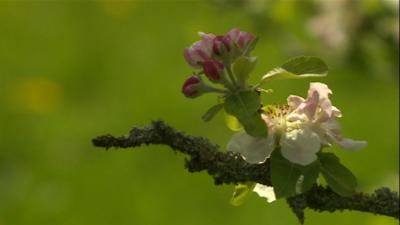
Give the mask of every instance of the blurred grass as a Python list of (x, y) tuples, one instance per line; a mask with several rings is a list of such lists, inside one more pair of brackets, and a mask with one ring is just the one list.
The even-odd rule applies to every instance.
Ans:
[[(175, 127), (188, 133), (204, 136), (224, 147), (232, 133), (224, 126), (221, 114), (210, 123), (203, 123), (199, 118), (211, 104), (216, 102), (216, 96), (205, 96), (195, 100), (184, 98), (180, 92), (181, 84), (191, 71), (183, 60), (182, 49), (197, 40), (196, 31), (223, 33), (234, 26), (261, 36), (254, 54), (259, 56), (259, 64), (252, 78), (255, 82), (266, 71), (282, 63), (293, 54), (319, 55), (331, 66), (329, 77), (318, 80), (328, 84), (334, 92), (332, 101), (345, 114), (341, 121), (345, 136), (369, 141), (369, 147), (359, 152), (346, 152), (336, 148), (332, 148), (358, 177), (360, 191), (370, 191), (384, 185), (398, 190), (399, 151), (398, 103), (398, 74), (385, 74), (384, 79), (372, 70), (365, 70), (359, 65), (342, 66), (325, 54), (316, 40), (300, 34), (305, 19), (287, 23), (278, 35), (271, 29), (259, 34), (258, 27), (247, 13), (236, 10), (226, 10), (209, 2), (192, 1), (184, 2), (122, 2), (118, 1), (96, 2), (0, 2), (0, 105), (0, 225), (53, 224), (73, 225), (104, 224), (170, 224), (178, 225), (215, 224), (297, 224), (296, 218), (283, 200), (268, 205), (264, 200), (253, 195), (245, 205), (238, 207), (229, 206), (232, 186), (216, 187), (206, 174), (189, 174), (183, 167), (183, 157), (162, 146), (152, 146), (134, 150), (106, 152), (91, 146), (90, 139), (103, 133), (124, 134), (134, 125), (144, 125), (155, 119), (163, 119)], [(394, 219), (355, 212), (333, 213), (317, 213), (307, 210), (307, 224), (342, 224), (389, 225), (398, 223)], [(275, 81), (265, 88), (274, 88), (274, 93), (264, 98), (266, 103), (281, 103), (290, 94), (305, 95), (310, 80), (304, 81)], [(396, 71), (399, 65), (384, 61), (384, 71)], [(287, 51), (290, 45), (304, 50)], [(293, 44), (290, 40), (294, 36), (299, 39)]]

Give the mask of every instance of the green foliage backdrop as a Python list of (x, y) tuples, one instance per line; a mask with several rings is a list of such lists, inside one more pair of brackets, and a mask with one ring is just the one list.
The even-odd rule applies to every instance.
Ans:
[[(194, 100), (185, 98), (180, 92), (181, 85), (192, 70), (183, 62), (182, 49), (198, 39), (196, 31), (224, 33), (234, 26), (256, 34), (260, 39), (254, 54), (260, 57), (252, 78), (255, 82), (267, 71), (296, 55), (316, 55), (324, 59), (330, 67), (328, 78), (288, 81), (273, 81), (269, 87), (276, 91), (263, 99), (267, 103), (282, 103), (290, 93), (305, 96), (310, 80), (326, 82), (334, 92), (332, 101), (345, 114), (341, 121), (345, 137), (368, 140), (370, 146), (359, 152), (346, 152), (336, 148), (331, 148), (359, 179), (359, 190), (368, 192), (383, 185), (398, 190), (399, 151), (398, 100), (398, 38), (391, 38), (391, 30), (396, 35), (395, 24), (399, 15), (390, 10), (391, 5), (371, 0), (360, 6), (360, 18), (382, 18), (382, 26), (389, 27), (389, 33), (366, 26), (350, 29), (347, 45), (341, 50), (324, 45), (324, 41), (310, 31), (310, 20), (319, 14), (318, 2), (308, 1), (304, 6), (295, 1), (250, 1), (238, 4), (221, 1), (152, 1), (148, 2), (126, 1), (57, 2), (53, 1), (2, 1), (0, 5), (0, 225), (53, 224), (71, 225), (148, 224), (160, 225), (247, 224), (297, 224), (296, 218), (283, 200), (269, 204), (254, 194), (242, 207), (233, 207), (229, 202), (233, 186), (214, 186), (212, 179), (205, 174), (189, 174), (183, 167), (183, 156), (168, 150), (164, 146), (105, 152), (91, 146), (91, 138), (104, 133), (125, 134), (132, 125), (143, 125), (155, 119), (163, 119), (178, 129), (194, 135), (202, 135), (224, 147), (232, 134), (224, 125), (222, 115), (205, 124), (200, 118), (208, 107), (216, 102), (215, 96), (207, 96)], [(357, 212), (319, 213), (307, 210), (307, 225), (336, 224), (395, 225), (397, 220)]]

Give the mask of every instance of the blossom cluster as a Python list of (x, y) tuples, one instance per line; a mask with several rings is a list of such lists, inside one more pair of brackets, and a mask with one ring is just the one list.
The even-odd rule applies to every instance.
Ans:
[(231, 64), (235, 59), (241, 55), (249, 53), (249, 46), (256, 38), (250, 33), (241, 31), (236, 28), (231, 30), (224, 35), (207, 34), (199, 31), (200, 40), (194, 43), (189, 47), (184, 49), (184, 57), (189, 66), (200, 71), (191, 75), (183, 84), (182, 91), (185, 96), (192, 98), (199, 96), (204, 93), (211, 92), (223, 92), (222, 90), (212, 87), (204, 83), (199, 75), (204, 73), (208, 80), (214, 83), (218, 83), (223, 85), (228, 89), (233, 89), (236, 84), (236, 80), (232, 75), (230, 69)]

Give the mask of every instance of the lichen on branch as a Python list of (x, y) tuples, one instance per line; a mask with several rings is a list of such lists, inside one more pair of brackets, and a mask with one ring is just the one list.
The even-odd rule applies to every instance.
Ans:
[(249, 164), (237, 153), (219, 151), (219, 147), (211, 143), (206, 139), (202, 137), (194, 137), (177, 131), (161, 121), (154, 121), (151, 125), (140, 128), (134, 127), (127, 136), (115, 137), (108, 135), (100, 136), (92, 140), (93, 144), (98, 147), (104, 147), (108, 149), (112, 147), (119, 148), (123, 148), (138, 147), (142, 145), (158, 144), (170, 146), (173, 150), (189, 155), (185, 162), (185, 167), (191, 172), (199, 172), (205, 170), (214, 178), (216, 185), (225, 184), (230, 184), (248, 181), (250, 180), (267, 185), (271, 185), (270, 181), (268, 168), (267, 164)]
[[(175, 151), (180, 152), (189, 156), (185, 161), (185, 166), (189, 172), (194, 172), (207, 171), (209, 175), (213, 177), (216, 185), (241, 183), (250, 181), (267, 185), (271, 185), (269, 165), (269, 160), (261, 164), (248, 164), (238, 153), (226, 152), (220, 151), (218, 145), (213, 144), (205, 138), (192, 136), (177, 131), (162, 121), (154, 121), (150, 125), (143, 127), (134, 127), (127, 135), (119, 137), (115, 137), (111, 135), (105, 135), (97, 137), (92, 140), (94, 146), (108, 149), (113, 148), (133, 148), (143, 145), (157, 144), (169, 146)], [(376, 190), (374, 194), (358, 193), (349, 197), (343, 197), (335, 193), (329, 188), (315, 185), (313, 188), (305, 193), (288, 198), (287, 201), (293, 211), (301, 222), (304, 223), (304, 209), (309, 208), (319, 212), (326, 211), (332, 212), (346, 210), (353, 210), (388, 216), (399, 219), (399, 197), (398, 193), (391, 191), (387, 188), (381, 188)]]

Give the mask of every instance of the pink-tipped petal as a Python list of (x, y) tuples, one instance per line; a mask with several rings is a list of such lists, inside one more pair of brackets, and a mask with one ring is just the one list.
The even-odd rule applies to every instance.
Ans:
[(198, 69), (199, 65), (197, 65), (197, 61), (193, 56), (192, 50), (189, 48), (185, 48), (184, 51), (184, 57), (187, 63), (191, 66)]
[(308, 92), (308, 96), (310, 96), (316, 91), (317, 91), (321, 100), (323, 99), (327, 99), (329, 98), (329, 94), (332, 94), (332, 92), (328, 87), (327, 85), (319, 82), (314, 82), (310, 83), (309, 91)]
[(313, 91), (308, 97), (298, 108), (298, 110), (306, 115), (310, 121), (312, 121), (314, 120), (314, 116), (316, 112), (318, 106), (319, 100), (319, 94), (317, 91)]
[(214, 38), (217, 36), (211, 33), (205, 34), (207, 33), (201, 32), (200, 32), (198, 33), (200, 37), (201, 37), (203, 41), (210, 42), (212, 43), (214, 39)]
[(321, 99), (319, 103), (320, 110), (319, 111), (315, 117), (314, 120), (315, 123), (322, 123), (332, 119), (333, 107), (330, 100), (328, 99)]
[(319, 104), (323, 112), (324, 111), (330, 118), (332, 115), (332, 104), (330, 100), (328, 99), (322, 99)]
[(231, 41), (236, 42), (237, 42), (238, 39), (240, 34), (240, 30), (238, 28), (235, 28), (231, 29), (228, 33), (227, 31), (226, 36), (228, 36), (229, 37)]
[(185, 59), (190, 66), (196, 69), (200, 68), (202, 63), (206, 60), (211, 59), (212, 53), (213, 43), (216, 35), (210, 34), (199, 33), (199, 34), (202, 38), (203, 39), (192, 44), (189, 48), (185, 48), (184, 53), (184, 55)]
[(346, 138), (343, 138), (339, 140), (336, 140), (336, 144), (337, 144), (341, 147), (348, 150), (359, 150), (367, 146), (367, 142), (366, 141), (354, 140)]
[(239, 37), (237, 41), (237, 43), (240, 48), (244, 48), (248, 43), (254, 39), (254, 37), (251, 33), (245, 32), (240, 32)]
[(327, 130), (331, 132), (333, 132), (333, 134), (339, 134), (340, 132), (341, 127), (339, 123), (335, 120), (330, 120), (322, 124), (322, 127)]
[(202, 49), (195, 49), (196, 56), (199, 58), (198, 62), (203, 62), (209, 59), (210, 58), (206, 51), (205, 51)]

